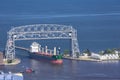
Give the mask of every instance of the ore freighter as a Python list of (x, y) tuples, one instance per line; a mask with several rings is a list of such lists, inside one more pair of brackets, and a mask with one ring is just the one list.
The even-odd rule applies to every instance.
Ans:
[(33, 42), (31, 46), (30, 45), (30, 50), (29, 54), (30, 58), (32, 58), (36, 59), (50, 62), (56, 64), (62, 64), (63, 63), (62, 56), (59, 52), (59, 54), (57, 54), (56, 47), (54, 47), (54, 51), (49, 49), (48, 50), (46, 45), (45, 49), (41, 47), (41, 45), (36, 42)]

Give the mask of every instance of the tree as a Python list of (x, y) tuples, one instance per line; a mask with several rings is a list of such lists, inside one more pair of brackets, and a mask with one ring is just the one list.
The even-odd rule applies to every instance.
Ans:
[(76, 52), (76, 57), (79, 58), (80, 54), (79, 52)]
[(114, 54), (115, 52), (115, 50), (113, 49), (106, 49), (104, 52), (104, 54)]
[(91, 53), (89, 49), (88, 49), (84, 50), (83, 54), (84, 53), (88, 54), (88, 56), (91, 56)]
[(104, 55), (104, 51), (100, 51), (99, 53), (100, 55)]
[(66, 56), (69, 55), (69, 50), (64, 50), (64, 54), (62, 55)]

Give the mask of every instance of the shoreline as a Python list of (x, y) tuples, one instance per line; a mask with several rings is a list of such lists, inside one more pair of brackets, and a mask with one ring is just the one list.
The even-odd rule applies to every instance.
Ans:
[(77, 58), (67, 57), (63, 57), (63, 59), (75, 60), (80, 61), (90, 61), (99, 62), (103, 60), (92, 59), (90, 58)]
[(21, 61), (21, 60), (17, 58), (15, 59), (14, 59), (12, 63), (8, 63), (6, 59), (3, 59), (3, 65), (16, 65), (20, 63)]
[(96, 62), (109, 61), (113, 61), (120, 60), (120, 58), (118, 59), (109, 59), (105, 60), (93, 59), (94, 58), (80, 56), (79, 58), (74, 58), (66, 56), (66, 58), (64, 55), (63, 59), (75, 60), (80, 61), (92, 61)]

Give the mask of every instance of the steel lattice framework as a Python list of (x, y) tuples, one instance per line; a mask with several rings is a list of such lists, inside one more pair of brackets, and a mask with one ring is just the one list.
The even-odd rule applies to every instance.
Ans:
[(15, 41), (18, 40), (26, 40), (41, 39), (71, 39), (72, 52), (72, 56), (73, 58), (76, 57), (76, 53), (80, 53), (79, 48), (77, 37), (77, 33), (75, 29), (71, 26), (62, 25), (52, 24), (36, 24), (34, 25), (28, 25), (16, 27), (12, 28), (8, 33), (8, 38), (6, 46), (6, 58), (9, 60), (13, 60), (15, 57)]

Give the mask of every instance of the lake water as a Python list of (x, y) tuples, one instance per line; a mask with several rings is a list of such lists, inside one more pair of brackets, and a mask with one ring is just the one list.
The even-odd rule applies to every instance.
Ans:
[[(3, 51), (6, 45), (7, 35), (7, 30), (8, 32), (11, 28), (16, 27), (21, 25), (38, 24), (55, 24), (70, 25), (77, 29), (78, 35), (78, 41), (81, 53), (84, 49), (88, 49), (91, 51), (96, 52), (110, 48), (110, 49), (115, 48), (120, 48), (120, 1), (118, 0), (14, 0), (10, 1), (6, 0), (0, 0), (0, 37), (1, 35), (0, 42), (0, 50)], [(37, 71), (33, 74), (24, 74), (24, 76), (25, 80), (120, 80), (120, 63), (119, 61), (99, 62), (92, 62), (64, 60), (64, 63), (61, 65), (55, 65), (48, 63), (43, 62), (34, 60), (35, 59), (29, 59), (27, 56), (27, 52), (16, 50), (17, 52), (17, 57), (21, 58), (22, 60), (23, 61), (19, 64), (14, 66), (0, 66), (0, 70), (17, 72), (23, 70), (24, 67), (30, 67), (36, 70)], [(49, 44), (48, 48), (49, 47), (53, 48), (53, 46), (54, 42), (63, 49), (70, 49), (69, 45), (70, 45), (69, 39), (64, 41), (66, 42), (62, 41), (56, 40), (51, 42), (53, 44)], [(32, 41), (21, 41), (23, 42), (18, 42), (17, 45), (28, 47)], [(44, 45), (46, 44), (43, 40), (39, 42)], [(65, 43), (65, 46), (60, 44), (58, 43)]]

